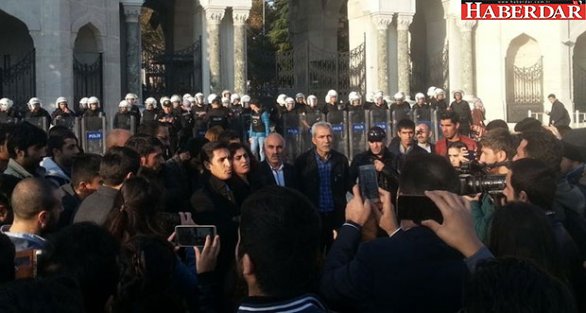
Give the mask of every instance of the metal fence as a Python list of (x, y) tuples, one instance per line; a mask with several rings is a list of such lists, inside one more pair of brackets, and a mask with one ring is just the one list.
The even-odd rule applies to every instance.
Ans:
[(9, 55), (4, 56), (3, 63), (0, 68), (0, 95), (11, 99), (15, 102), (15, 107), (18, 111), (23, 112), (26, 110), (26, 104), (30, 98), (34, 96), (36, 92), (36, 74), (35, 51), (34, 49), (22, 58), (13, 64)]
[(103, 57), (102, 53), (97, 53), (95, 62), (91, 63), (83, 63), (74, 57), (73, 65), (74, 81), (74, 110), (79, 113), (79, 100), (84, 97), (95, 96), (103, 100)]
[(163, 96), (175, 93), (184, 94), (202, 90), (202, 56), (201, 37), (190, 46), (184, 49), (170, 53), (163, 50), (147, 46), (143, 46), (142, 57), (142, 70), (144, 71), (143, 92), (143, 98), (154, 97), (158, 99)]
[(356, 91), (364, 95), (366, 91), (366, 41), (348, 52), (326, 51), (307, 42), (304, 47), (297, 47), (290, 51), (276, 54), (277, 85), (280, 93), (291, 94), (298, 92), (303, 92), (321, 97), (325, 95), (329, 89), (335, 89), (338, 93), (340, 99), (347, 99), (348, 94), (352, 91)]

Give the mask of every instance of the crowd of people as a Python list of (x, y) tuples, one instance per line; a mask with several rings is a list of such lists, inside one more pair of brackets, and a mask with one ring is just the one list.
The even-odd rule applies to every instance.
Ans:
[[(145, 99), (145, 110), (139, 110), (136, 94), (127, 94), (106, 137), (106, 154), (84, 153), (73, 130), (56, 122), (47, 132), (27, 122), (0, 124), (0, 303), (0, 312), (459, 312), (586, 312), (586, 148), (568, 139), (573, 131), (558, 119), (560, 108), (554, 103), (551, 126), (528, 117), (516, 125), (512, 133), (504, 120), (485, 121), (483, 104), (476, 98), (473, 109), (458, 90), (449, 106), (442, 89), (430, 89), (427, 96), (418, 93), (412, 106), (400, 92), (390, 105), (379, 92), (371, 102), (363, 103), (361, 95), (351, 92), (347, 106), (341, 105), (334, 90), (329, 92), (322, 106), (315, 96), (278, 97), (276, 105), (226, 92), (208, 97), (209, 108), (202, 94)], [(286, 142), (277, 121), (290, 111), (297, 115), (359, 109), (396, 111), (395, 134), (375, 125), (367, 130), (367, 148), (352, 157), (334, 149), (335, 135), (331, 124), (322, 120), (309, 125), (312, 146), (294, 159), (286, 157)], [(213, 225), (218, 234), (206, 236), (203, 246), (180, 247), (174, 228), (179, 225)], [(377, 173), (378, 199), (364, 199), (359, 186), (360, 170), (363, 165), (372, 165)], [(72, 112), (65, 99), (58, 98), (56, 111), (42, 115), (55, 121)], [(103, 116), (99, 103), (91, 98), (78, 114)], [(431, 138), (429, 108), (436, 109), (441, 138)], [(0, 121), (13, 105), (5, 98), (0, 100)], [(40, 109), (40, 100), (29, 100), (31, 111)]]

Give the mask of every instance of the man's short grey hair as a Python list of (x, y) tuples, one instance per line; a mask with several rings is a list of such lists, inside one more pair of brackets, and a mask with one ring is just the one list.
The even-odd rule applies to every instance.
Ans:
[(284, 137), (278, 133), (274, 132), (275, 133), (270, 133), (266, 138), (264, 142), (265, 149), (266, 149), (266, 145), (267, 141), (266, 139), (268, 139), (270, 137), (275, 137), (279, 139), (283, 144), (283, 148), (287, 147), (286, 146), (286, 141)]
[(322, 128), (327, 128), (333, 133), (332, 125), (330, 123), (323, 121), (319, 121), (321, 122), (316, 122), (316, 123), (312, 125), (311, 131), (312, 137), (315, 137), (316, 133), (316, 129), (321, 127)]

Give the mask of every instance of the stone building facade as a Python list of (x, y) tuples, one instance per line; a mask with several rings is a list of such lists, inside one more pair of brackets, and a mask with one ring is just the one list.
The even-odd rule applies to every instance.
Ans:
[[(0, 95), (13, 98), (21, 105), (33, 96), (39, 97), (47, 109), (53, 110), (54, 100), (63, 95), (71, 101), (79, 94), (100, 96), (106, 113), (112, 115), (116, 110), (118, 102), (128, 92), (133, 92), (141, 96), (144, 77), (141, 67), (141, 31), (139, 18), (146, 4), (144, 0), (75, 0), (71, 1), (57, 0), (0, 1), (0, 58), (0, 67), (5, 73), (0, 77), (26, 77), (26, 83), (5, 80), (0, 82)], [(194, 42), (196, 38), (202, 38), (201, 73), (204, 93), (219, 92), (224, 88), (243, 92), (246, 85), (246, 38), (245, 25), (251, 6), (251, 0), (146, 0), (167, 7), (170, 3), (173, 15), (171, 27), (175, 39), (172, 49), (179, 49)]]

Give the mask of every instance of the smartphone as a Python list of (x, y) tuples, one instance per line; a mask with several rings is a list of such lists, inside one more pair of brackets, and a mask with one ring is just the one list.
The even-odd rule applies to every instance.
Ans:
[(399, 195), (397, 199), (397, 214), (399, 220), (412, 220), (419, 225), (424, 220), (434, 220), (441, 224), (443, 221), (443, 217), (439, 209), (432, 199), (424, 195)]
[(216, 234), (216, 226), (212, 225), (177, 225), (175, 228), (175, 241), (179, 246), (184, 247), (191, 247), (195, 246), (202, 249), (205, 243), (206, 236), (210, 236), (212, 240)]
[(380, 199), (378, 189), (377, 174), (374, 165), (363, 165), (359, 167), (359, 185), (361, 194), (364, 200), (368, 200), (372, 202), (380, 202)]

